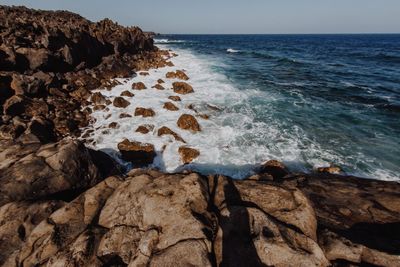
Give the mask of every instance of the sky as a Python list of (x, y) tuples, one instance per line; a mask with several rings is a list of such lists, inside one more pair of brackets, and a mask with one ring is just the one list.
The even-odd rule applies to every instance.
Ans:
[(135, 25), (140, 26), (143, 30), (166, 34), (175, 33), (210, 34), (274, 34), (303, 33), (307, 34), (318, 33), (400, 33), (400, 0), (196, 0), (94, 0), (13, 0), (0, 0), (0, 4), (7, 5), (23, 5), (34, 8), (50, 10), (67, 10), (75, 12), (93, 21), (97, 21), (107, 17), (125, 26)]

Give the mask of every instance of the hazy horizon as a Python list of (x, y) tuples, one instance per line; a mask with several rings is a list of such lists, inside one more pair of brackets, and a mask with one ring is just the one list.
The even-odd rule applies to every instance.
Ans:
[(50, 1), (42, 0), (0, 1), (1, 5), (22, 5), (32, 8), (48, 10), (68, 10), (79, 14), (93, 21), (97, 21), (107, 17), (123, 25), (136, 25), (147, 31), (152, 31), (163, 34), (394, 34), (399, 33), (400, 17), (397, 13), (400, 8), (400, 1), (394, 0), (379, 1), (375, 0), (338, 0), (332, 1), (308, 0), (299, 1), (293, 0), (288, 0), (280, 2), (265, 0), (254, 0), (250, 3), (239, 1), (230, 1), (226, 0), (216, 1), (207, 0), (200, 2), (191, 2), (179, 0), (172, 0), (168, 1), (156, 0), (145, 2), (122, 0), (117, 3), (102, 0), (98, 1), (90, 0), (78, 3), (69, 1), (54, 0)]

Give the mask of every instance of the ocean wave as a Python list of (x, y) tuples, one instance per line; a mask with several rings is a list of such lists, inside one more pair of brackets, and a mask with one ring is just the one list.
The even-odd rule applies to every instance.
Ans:
[(237, 53), (241, 51), (239, 50), (237, 50), (230, 48), (229, 47), (226, 51), (229, 53)]
[(168, 44), (179, 43), (183, 43), (187, 41), (182, 40), (178, 40), (162, 39), (156, 39), (155, 37), (154, 42), (156, 44)]

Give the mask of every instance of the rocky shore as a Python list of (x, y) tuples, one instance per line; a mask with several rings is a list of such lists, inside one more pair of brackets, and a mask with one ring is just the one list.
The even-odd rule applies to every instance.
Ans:
[[(95, 23), (69, 12), (37, 11), (21, 7), (0, 6), (0, 266), (400, 266), (400, 184), (333, 174), (341, 171), (336, 168), (323, 168), (313, 173), (292, 173), (280, 162), (271, 159), (260, 165), (256, 174), (239, 181), (222, 175), (205, 175), (188, 171), (172, 174), (145, 167), (153, 161), (158, 152), (153, 144), (126, 139), (117, 146), (122, 158), (137, 167), (127, 172), (107, 154), (90, 148), (93, 131), (110, 131), (120, 127), (118, 119), (105, 128), (94, 129), (94, 115), (98, 112), (105, 116), (111, 111), (120, 119), (142, 118), (149, 121), (161, 111), (176, 114), (176, 128), (163, 125), (141, 124), (134, 130), (145, 138), (152, 131), (159, 138), (166, 138), (179, 144), (177, 152), (183, 165), (194, 160), (202, 153), (186, 142), (186, 136), (202, 132), (202, 125), (218, 107), (209, 106), (205, 114), (194, 105), (184, 105), (185, 96), (197, 91), (190, 84), (190, 78), (183, 70), (163, 71), (164, 67), (174, 67), (170, 59), (178, 55), (154, 47), (151, 35), (135, 27), (123, 27), (107, 19)], [(141, 81), (132, 83), (129, 90), (115, 89), (123, 78), (149, 76), (147, 71), (158, 67), (163, 78), (150, 85)], [(171, 93), (161, 100), (160, 110), (154, 110), (140, 103), (140, 95), (150, 90)], [(121, 90), (116, 98), (107, 96), (108, 90)]]

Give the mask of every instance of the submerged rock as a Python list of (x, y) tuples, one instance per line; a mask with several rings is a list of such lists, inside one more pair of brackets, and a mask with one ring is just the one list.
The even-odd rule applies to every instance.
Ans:
[(127, 139), (126, 139), (118, 144), (118, 148), (121, 154), (123, 159), (132, 163), (138, 166), (144, 166), (153, 163), (154, 158), (156, 155), (154, 147), (152, 144), (136, 142), (137, 141), (132, 141), (132, 142)]
[(188, 84), (184, 82), (175, 82), (171, 85), (173, 86), (173, 90), (175, 93), (182, 94), (186, 94), (193, 93), (194, 91), (191, 85)]
[(188, 114), (184, 114), (180, 116), (177, 122), (177, 126), (181, 128), (181, 129), (193, 131), (194, 132), (201, 131), (200, 125), (199, 124), (194, 116)]
[(196, 149), (184, 146), (180, 146), (182, 147), (179, 147), (178, 151), (180, 155), (181, 159), (184, 164), (186, 164), (190, 163), (200, 155), (200, 152)]

